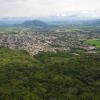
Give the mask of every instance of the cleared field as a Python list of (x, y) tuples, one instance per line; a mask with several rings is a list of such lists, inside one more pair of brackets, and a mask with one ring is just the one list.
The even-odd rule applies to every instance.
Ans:
[(84, 42), (87, 43), (91, 45), (96, 45), (97, 48), (100, 48), (100, 39), (89, 39)]

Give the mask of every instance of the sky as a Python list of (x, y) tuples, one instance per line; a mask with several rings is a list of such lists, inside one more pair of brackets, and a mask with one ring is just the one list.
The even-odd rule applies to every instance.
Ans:
[(42, 16), (66, 16), (75, 15), (79, 15), (83, 16), (100, 18), (100, 0), (0, 0), (0, 17), (16, 17), (33, 16), (37, 16), (35, 17)]

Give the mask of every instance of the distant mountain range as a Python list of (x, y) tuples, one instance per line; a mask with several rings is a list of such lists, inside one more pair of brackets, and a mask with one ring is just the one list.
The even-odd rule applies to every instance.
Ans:
[(70, 17), (66, 16), (68, 17), (64, 16), (53, 16), (51, 17), (37, 18), (37, 20), (33, 20), (35, 19), (31, 17), (23, 17), (19, 18), (21, 17), (17, 18), (4, 18), (0, 19), (0, 26), (15, 26), (30, 27), (47, 27), (51, 25), (78, 25), (82, 24), (87, 25), (100, 25), (100, 19), (83, 19), (85, 18), (81, 19), (80, 18), (78, 19), (77, 17), (73, 16), (68, 16)]
[[(12, 21), (10, 22), (9, 20), (9, 24), (7, 20), (7, 22), (3, 21), (5, 22), (1, 21), (0, 22), (0, 26), (8, 26), (6, 27), (10, 26), (14, 27), (12, 26), (16, 26), (19, 27), (17, 26), (22, 27), (47, 27), (49, 25), (45, 22), (40, 20), (26, 20), (28, 21), (23, 21), (25, 22), (21, 21), (19, 23), (17, 22), (16, 24), (15, 20), (13, 23)], [(14, 24), (14, 22), (15, 22), (15, 23)]]

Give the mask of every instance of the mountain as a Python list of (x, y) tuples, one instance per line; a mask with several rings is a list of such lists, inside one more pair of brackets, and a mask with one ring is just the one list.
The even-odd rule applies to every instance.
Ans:
[(38, 20), (33, 20), (29, 21), (24, 21), (24, 23), (20, 24), (21, 26), (28, 27), (44, 27), (48, 26), (45, 22)]
[(18, 17), (12, 18), (0, 18), (0, 26), (13, 26), (11, 27), (15, 26), (30, 27), (46, 27), (50, 26), (49, 27), (53, 25), (81, 25), (79, 24), (86, 25), (100, 25), (100, 19), (93, 19), (89, 18), (91, 19), (85, 17), (73, 15), (74, 16), (56, 16), (42, 17), (38, 17), (36, 21), (35, 19), (37, 18), (31, 17), (20, 17), (16, 18)]
[(86, 24), (91, 25), (100, 25), (100, 19), (95, 19), (97, 20), (91, 20), (86, 22)]
[(68, 20), (66, 19), (65, 21), (61, 20), (48, 22), (53, 25), (85, 25), (96, 26), (94, 25), (100, 26), (100, 19), (86, 20), (79, 20), (73, 19), (75, 20), (71, 19), (73, 20)]
[(18, 24), (22, 23), (26, 20), (32, 20), (34, 18), (28, 17), (8, 17), (4, 18), (0, 18), (0, 25), (7, 25)]

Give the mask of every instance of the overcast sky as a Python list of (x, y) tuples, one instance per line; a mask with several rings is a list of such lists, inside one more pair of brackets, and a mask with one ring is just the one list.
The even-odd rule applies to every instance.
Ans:
[(84, 16), (99, 17), (100, 15), (100, 0), (0, 0), (0, 17), (6, 17), (10, 16), (10, 17), (27, 16), (56, 16), (61, 15), (63, 16), (75, 14), (80, 14)]

